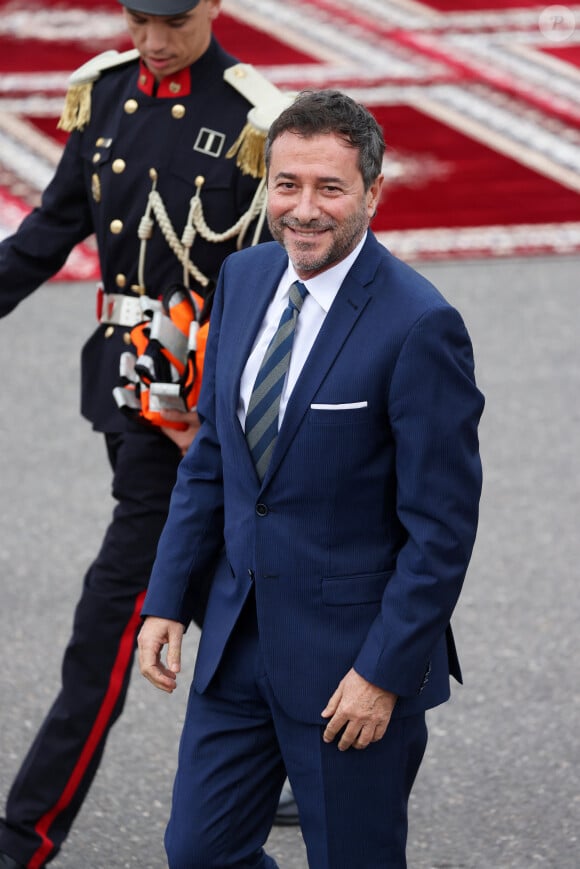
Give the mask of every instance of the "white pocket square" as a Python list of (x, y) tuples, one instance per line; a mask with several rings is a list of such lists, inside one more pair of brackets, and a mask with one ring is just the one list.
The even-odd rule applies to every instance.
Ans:
[(358, 402), (334, 404), (314, 403), (310, 406), (312, 410), (320, 410), (337, 411), (359, 409), (369, 406), (367, 401), (360, 401)]

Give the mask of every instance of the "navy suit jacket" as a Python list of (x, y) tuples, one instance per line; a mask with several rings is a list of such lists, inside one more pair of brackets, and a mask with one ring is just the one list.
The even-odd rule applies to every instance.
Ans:
[(413, 714), (448, 699), (450, 674), (462, 679), (449, 624), (468, 566), (476, 532), (481, 481), (477, 428), (484, 400), (475, 383), (471, 342), (460, 316), (428, 281), (390, 254), (369, 231), (365, 245), (340, 288), (290, 398), (269, 469), (260, 484), (237, 416), (240, 376), (269, 303), (287, 264), (287, 253), (274, 241), (230, 256), (222, 267), (214, 304), (199, 409), (203, 421), (200, 433), (181, 464), (167, 523), (162, 535), (143, 612), (189, 623), (196, 591), (208, 568), (215, 571), (194, 673), (194, 689), (204, 692), (216, 670), (227, 641), (250, 590), (254, 586), (261, 646), (266, 670), (279, 704), (293, 717), (315, 724), (336, 686), (351, 667), (370, 682), (399, 694), (395, 715)]

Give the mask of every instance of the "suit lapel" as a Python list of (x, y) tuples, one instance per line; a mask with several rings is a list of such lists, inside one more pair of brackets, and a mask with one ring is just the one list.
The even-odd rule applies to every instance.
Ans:
[[(285, 258), (282, 263), (278, 261), (274, 264), (252, 272), (249, 278), (243, 278), (232, 290), (240, 295), (235, 306), (236, 316), (235, 331), (228, 333), (228, 356), (231, 374), (231, 383), (233, 406), (237, 409), (240, 381), (242, 373), (271, 300), (286, 266)], [(247, 285), (250, 280), (251, 286)]]

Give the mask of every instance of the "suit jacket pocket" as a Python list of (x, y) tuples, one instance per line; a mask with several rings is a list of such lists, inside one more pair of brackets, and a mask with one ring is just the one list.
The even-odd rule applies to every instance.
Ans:
[(364, 401), (331, 405), (333, 404), (311, 403), (308, 419), (310, 424), (321, 425), (339, 425), (368, 424), (370, 417), (368, 403)]
[(377, 573), (344, 576), (338, 577), (323, 577), (322, 584), (322, 599), (324, 604), (335, 606), (343, 606), (379, 602), (382, 598), (387, 583), (394, 571), (390, 570)]

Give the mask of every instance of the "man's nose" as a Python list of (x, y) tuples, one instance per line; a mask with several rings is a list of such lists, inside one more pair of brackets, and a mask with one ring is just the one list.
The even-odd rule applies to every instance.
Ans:
[(160, 52), (164, 50), (166, 45), (166, 41), (164, 28), (159, 26), (157, 23), (152, 22), (147, 25), (145, 35), (145, 42), (147, 50), (151, 52)]
[(320, 213), (317, 196), (315, 191), (308, 189), (302, 189), (295, 204), (294, 211), (294, 216), (302, 223), (307, 223), (317, 218)]

